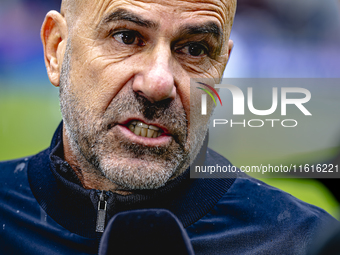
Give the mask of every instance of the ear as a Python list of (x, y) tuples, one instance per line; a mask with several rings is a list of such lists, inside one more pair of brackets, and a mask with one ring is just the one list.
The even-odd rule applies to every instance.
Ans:
[(234, 44), (232, 40), (229, 40), (228, 43), (228, 61), (230, 57), (230, 55), (234, 46)]
[(60, 76), (62, 64), (67, 42), (67, 26), (65, 18), (59, 13), (55, 11), (49, 11), (46, 16), (41, 30), (41, 38), (43, 43), (45, 63), (47, 70), (48, 77), (52, 84), (57, 87), (59, 86)]

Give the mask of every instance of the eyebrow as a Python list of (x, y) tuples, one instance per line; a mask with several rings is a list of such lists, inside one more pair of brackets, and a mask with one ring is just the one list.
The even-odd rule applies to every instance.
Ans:
[(148, 20), (147, 20), (143, 18), (138, 15), (124, 9), (119, 9), (111, 13), (107, 16), (104, 19), (102, 23), (107, 24), (111, 22), (120, 21), (128, 21), (136, 24), (143, 27), (150, 28), (157, 28), (158, 26), (155, 22)]
[(205, 34), (209, 34), (213, 35), (216, 39), (220, 41), (223, 37), (223, 33), (222, 30), (219, 25), (218, 25), (214, 22), (209, 22), (204, 24), (198, 25), (187, 25), (181, 28), (180, 30), (182, 35), (186, 35), (184, 34), (190, 35)]

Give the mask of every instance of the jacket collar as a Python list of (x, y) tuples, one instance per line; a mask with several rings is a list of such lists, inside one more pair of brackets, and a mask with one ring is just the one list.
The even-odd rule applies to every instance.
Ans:
[[(70, 231), (79, 235), (90, 238), (95, 238), (99, 235), (95, 232), (99, 197), (101, 191), (84, 189), (75, 173), (63, 157), (62, 121), (53, 137), (50, 148), (32, 157), (29, 162), (28, 169), (28, 176), (31, 189), (38, 202), (48, 215), (59, 224)], [(184, 227), (188, 227), (209, 212), (233, 183), (235, 179), (190, 179), (190, 172), (188, 168), (181, 176), (169, 182), (164, 186), (158, 189), (152, 190), (140, 190), (131, 195), (124, 196), (110, 192), (105, 192), (107, 203), (107, 219), (113, 217), (116, 213), (129, 210), (148, 208), (164, 208), (169, 210), (175, 214), (182, 223)], [(209, 155), (206, 157), (208, 139), (206, 139), (197, 158), (207, 163), (212, 160)]]

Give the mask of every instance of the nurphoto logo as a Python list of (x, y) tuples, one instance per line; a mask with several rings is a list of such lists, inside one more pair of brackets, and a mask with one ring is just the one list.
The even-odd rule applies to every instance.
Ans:
[[(269, 109), (259, 110), (254, 107), (253, 98), (253, 87), (247, 87), (247, 106), (250, 113), (259, 116), (268, 116), (276, 112), (279, 106), (279, 96), (280, 94), (280, 106), (281, 110), (280, 112), (281, 116), (287, 116), (287, 105), (294, 105), (306, 116), (313, 116), (304, 105), (311, 100), (311, 94), (308, 89), (297, 87), (281, 87), (279, 91), (278, 87), (272, 87), (271, 107)], [(236, 116), (245, 115), (245, 96), (242, 90), (238, 86), (227, 84), (217, 84), (213, 87), (202, 82), (196, 82), (199, 84), (204, 86), (206, 88), (196, 87), (207, 93), (202, 95), (201, 98), (201, 115), (207, 115), (207, 94), (211, 97), (216, 107), (217, 105), (214, 95), (219, 99), (221, 106), (223, 106), (221, 99), (215, 88), (221, 89), (227, 89), (231, 92), (232, 98), (233, 115)], [(232, 120), (222, 119), (213, 119), (213, 128), (217, 125), (225, 125), (229, 123), (231, 128), (236, 125), (254, 127), (260, 127), (264, 126), (266, 122), (271, 124), (273, 128), (276, 122), (280, 122), (282, 127), (296, 127), (298, 124), (297, 120), (293, 119), (268, 119), (263, 120), (261, 119), (253, 119), (247, 120), (245, 119), (241, 122), (236, 122)], [(289, 98), (287, 94), (294, 94), (299, 96), (301, 98)]]

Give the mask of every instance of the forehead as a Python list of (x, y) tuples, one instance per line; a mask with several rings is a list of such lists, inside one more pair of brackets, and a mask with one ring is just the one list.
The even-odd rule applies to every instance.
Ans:
[(198, 1), (194, 0), (116, 0), (87, 0), (80, 3), (78, 7), (77, 18), (77, 23), (85, 23), (89, 26), (97, 26), (111, 13), (118, 9), (125, 9), (149, 18), (158, 22), (178, 22), (188, 20), (193, 20), (208, 19), (213, 20), (220, 24), (223, 30), (228, 29), (231, 25), (234, 13), (234, 0), (202, 0)]

